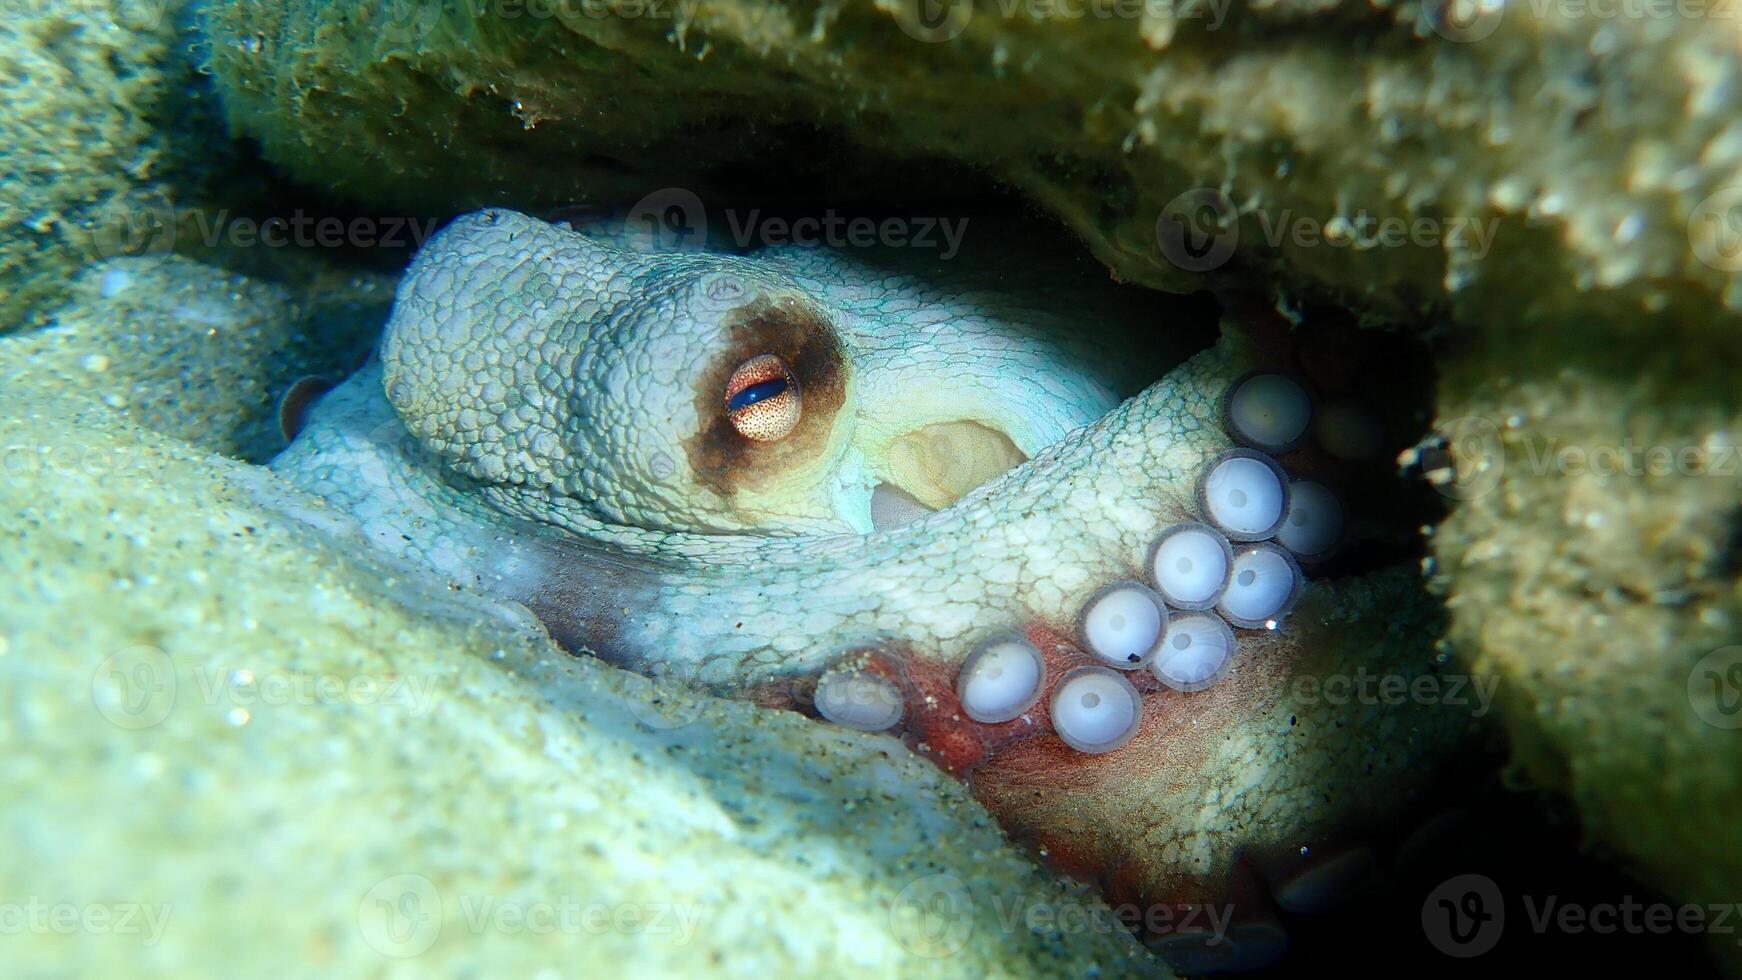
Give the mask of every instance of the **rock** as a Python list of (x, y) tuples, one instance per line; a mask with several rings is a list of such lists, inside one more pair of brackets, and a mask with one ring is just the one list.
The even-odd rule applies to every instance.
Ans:
[(260, 139), (269, 158), (304, 180), (369, 204), (451, 214), (489, 203), (526, 209), (585, 202), (625, 205), (673, 183), (700, 192), (799, 182), (831, 197), (869, 193), (910, 206), (945, 162), (975, 169), (1064, 219), (1121, 279), (1186, 290), (1213, 279), (1335, 297), (1369, 316), (1632, 327), (1645, 314), (1689, 320), (1742, 305), (1732, 212), (1742, 199), (1742, 130), (1730, 106), (1742, 64), (1731, 38), (1694, 17), (1597, 17), (1580, 5), (1317, 2), (1166, 4), (946, 3), (929, 22), (915, 2), (808, 6), (765, 0), (448, 4), (245, 0), (205, 8), (211, 67), (235, 128)]
[(0, 150), (0, 198), (6, 202), (7, 219), (0, 233), (0, 273), (8, 284), (0, 300), (0, 333), (38, 323), (44, 312), (65, 298), (69, 284), (83, 266), (102, 259), (164, 254), (195, 245), (191, 219), (219, 183), (233, 179), (238, 154), (211, 121), (210, 95), (196, 69), (186, 0), (95, 0), (86, 4), (23, 4), (0, 23), (0, 48), (8, 65), (11, 92), (0, 109), (0, 128), (8, 135)]
[(889, 739), (825, 729), (804, 718), (700, 697), (559, 652), (521, 612), (427, 592), (424, 583), (362, 563), (281, 514), (293, 493), (265, 472), (137, 427), (83, 392), (19, 371), (27, 337), (0, 343), (0, 514), (8, 544), (0, 561), (0, 672), (9, 701), (0, 718), (0, 788), (11, 838), (0, 871), (28, 927), (8, 939), (8, 968), (21, 973), (380, 971), (519, 973), (558, 971), (741, 975), (940, 974), (1156, 975), (1161, 969), (1121, 930), (1032, 928), (1011, 910), (1050, 903), (1102, 914), (1105, 907), (1008, 848), (992, 819), (955, 782)]
[[(1452, 454), (1442, 489), (1458, 503), (1431, 538), (1434, 558), (1451, 616), (1451, 644), (1475, 671), (1500, 676), (1497, 703), (1511, 733), (1518, 781), (1557, 790), (1576, 803), (1585, 833), (1639, 877), (1682, 901), (1729, 903), (1742, 874), (1734, 812), (1742, 793), (1742, 592), (1742, 461), (1736, 445), (1742, 426), (1731, 378), (1737, 361), (1724, 355), (1700, 360), (1673, 346), (1569, 355), (1518, 342), (1471, 354), (1442, 383), (1442, 424)], [(1734, 963), (1733, 936), (1710, 935), (1722, 962)]]

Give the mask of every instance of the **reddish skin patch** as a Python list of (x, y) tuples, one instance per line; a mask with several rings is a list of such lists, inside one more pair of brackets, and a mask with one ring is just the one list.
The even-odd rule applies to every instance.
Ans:
[[(1043, 654), (1046, 666), (1045, 690), (1032, 708), (1018, 718), (999, 724), (978, 723), (963, 713), (954, 687), (959, 666), (921, 657), (908, 650), (868, 649), (848, 654), (843, 664), (883, 677), (901, 690), (907, 708), (902, 722), (888, 732), (965, 783), (1013, 838), (1037, 850), (1055, 871), (1098, 886), (1114, 909), (1133, 911), (1131, 925), (1148, 938), (1205, 929), (1210, 908), (1241, 923), (1270, 922), (1274, 914), (1262, 882), (1278, 883), (1312, 862), (1292, 849), (1253, 854), (1227, 868), (1172, 867), (1151, 859), (1139, 842), (1145, 829), (1145, 809), (1129, 800), (1134, 779), (1144, 788), (1190, 785), (1199, 781), (1224, 719), (1260, 706), (1289, 651), (1277, 635), (1241, 630), (1246, 666), (1207, 691), (1184, 695), (1164, 686), (1146, 669), (1123, 672), (1143, 696), (1144, 718), (1131, 743), (1113, 752), (1096, 755), (1073, 750), (1051, 730), (1049, 704), (1056, 684), (1073, 668), (1100, 663), (1080, 647), (1072, 631), (1035, 619), (1023, 633)], [(752, 701), (813, 714), (814, 679), (808, 685), (769, 685), (751, 692)]]
[[(934, 761), (941, 768), (972, 786), (974, 772), (996, 757), (1001, 765), (1024, 761), (1019, 768), (1049, 772), (1053, 777), (1074, 767), (1093, 768), (1100, 757), (1073, 750), (1053, 733), (1049, 715), (1050, 696), (1058, 681), (1074, 668), (1102, 663), (1079, 646), (1071, 633), (1036, 619), (1024, 629), (1024, 636), (1043, 652), (1046, 674), (1043, 694), (1027, 712), (1007, 722), (991, 724), (975, 721), (962, 710), (955, 686), (961, 664), (945, 663), (909, 653), (876, 648), (848, 653), (842, 663), (888, 680), (902, 692), (907, 707), (903, 719), (890, 733), (899, 735), (912, 750)], [(745, 693), (749, 700), (762, 706), (790, 709), (814, 716), (814, 679), (807, 683), (762, 685)], [(1122, 672), (1144, 697), (1145, 719), (1136, 737), (1140, 739), (1159, 726), (1153, 717), (1165, 696), (1180, 697), (1166, 688), (1146, 669)]]
[[(1122, 781), (1154, 754), (1144, 747), (1166, 746), (1166, 756), (1184, 782), (1192, 779), (1205, 758), (1192, 741), (1177, 738), (1181, 726), (1197, 726), (1217, 710), (1238, 710), (1247, 698), (1207, 693), (1185, 696), (1162, 685), (1148, 669), (1121, 672), (1143, 696), (1145, 718), (1130, 744), (1114, 752), (1096, 755), (1074, 750), (1053, 732), (1048, 710), (1054, 688), (1072, 669), (1101, 663), (1078, 644), (1073, 631), (1035, 619), (1024, 628), (1025, 637), (1044, 654), (1046, 685), (1035, 705), (1017, 719), (993, 725), (974, 721), (962, 711), (955, 687), (960, 665), (917, 656), (910, 652), (870, 649), (847, 656), (846, 663), (891, 681), (902, 693), (907, 707), (903, 720), (890, 733), (964, 782), (1012, 836), (1039, 851), (1056, 871), (1102, 886), (1111, 901), (1186, 908), (1229, 898), (1229, 887), (1190, 876), (1171, 879), (1158, 892), (1154, 869), (1122, 852), (1126, 837), (1096, 827), (1104, 814), (1092, 808), (1071, 806), (1073, 798), (1093, 799), (1103, 796), (1105, 783)], [(780, 703), (814, 715), (810, 688), (763, 688), (752, 696), (761, 703)], [(1063, 803), (1071, 819), (1035, 818), (1037, 811), (1052, 814)]]
[[(1037, 620), (1024, 629), (1025, 637), (1044, 653), (1047, 685), (1040, 698), (1026, 713), (1006, 722), (990, 724), (973, 720), (962, 710), (955, 686), (960, 666), (913, 655), (899, 656), (883, 651), (864, 651), (860, 669), (891, 681), (902, 692), (907, 708), (902, 722), (895, 730), (909, 747), (972, 786), (974, 772), (995, 758), (1004, 764), (1013, 757), (1036, 750), (1028, 743), (1038, 740), (1047, 744), (1041, 766), (1052, 773), (1097, 758), (1071, 749), (1053, 734), (1048, 710), (1053, 687), (1070, 669), (1101, 663), (1081, 649), (1070, 634)], [(1156, 695), (1165, 690), (1147, 669), (1123, 673), (1145, 697), (1146, 720)]]
[[(1058, 871), (1100, 885), (1112, 901), (1151, 905), (1158, 903), (1185, 904), (1209, 898), (1191, 887), (1169, 888), (1165, 896), (1155, 892), (1154, 870), (1133, 862), (1119, 848), (1109, 846), (1104, 829), (1097, 831), (1101, 813), (1084, 807), (1063, 821), (1035, 820), (1036, 812), (1073, 797), (1095, 799), (1107, 782), (1117, 782), (1156, 747), (1170, 743), (1173, 732), (1202, 713), (1212, 695), (1195, 697), (1165, 688), (1147, 668), (1123, 673), (1142, 694), (1144, 709), (1141, 725), (1129, 745), (1110, 753), (1087, 754), (1074, 750), (1053, 732), (1046, 712), (1056, 683), (1074, 667), (1100, 663), (1080, 648), (1072, 634), (1036, 621), (1026, 629), (1027, 637), (1047, 655), (1047, 691), (1035, 708), (1045, 723), (1036, 737), (1012, 746), (978, 772), (970, 784), (977, 798), (993, 812), (1012, 835), (1037, 847)], [(1181, 778), (1189, 780), (1204, 757), (1179, 758), (1170, 752)]]

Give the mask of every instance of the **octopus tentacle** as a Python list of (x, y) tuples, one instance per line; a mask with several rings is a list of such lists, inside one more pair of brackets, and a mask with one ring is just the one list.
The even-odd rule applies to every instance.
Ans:
[[(529, 608), (563, 645), (641, 671), (898, 738), (964, 779), (1011, 833), (1116, 897), (1151, 904), (1235, 903), (1240, 920), (1212, 937), (1154, 928), (1148, 938), (1182, 963), (1258, 965), (1286, 945), (1252, 870), (1259, 867), (1287, 905), (1310, 906), (1337, 876), (1308, 857), (1314, 848), (1355, 851), (1351, 838), (1421, 791), (1470, 718), (1423, 705), (1335, 703), (1300, 682), (1367, 669), (1413, 677), (1432, 671), (1436, 610), (1407, 568), (1309, 580), (1349, 530), (1338, 493), (1366, 417), (1345, 409), (1323, 441), (1311, 383), (1279, 368), (1276, 344), (1239, 324), (1134, 395), (1073, 430), (1058, 420), (1107, 402), (1099, 368), (1066, 368), (1040, 431), (991, 410), (978, 423), (1018, 448), (1009, 469), (933, 508), (903, 486), (899, 520), (870, 521), (876, 480), (901, 469), (896, 422), (931, 427), (966, 403), (860, 406), (865, 391), (900, 391), (901, 363), (888, 346), (945, 326), (865, 325), (872, 279), (850, 282), (837, 259), (671, 258), (570, 241), (497, 214), (444, 234), (408, 276), (381, 359), (321, 399), (274, 469), (329, 503), (325, 520), (391, 558)], [(667, 343), (693, 374), (650, 368), (666, 386), (630, 406), (612, 363), (585, 365), (601, 338), (630, 357)], [(519, 251), (490, 282), (463, 284), (481, 241)], [(631, 283), (588, 269), (570, 283), (562, 262), (623, 262)], [(663, 460), (668, 483), (645, 508), (638, 494)], [(955, 430), (977, 470), (992, 443)], [(768, 417), (735, 417), (764, 400), (784, 399)], [(1057, 349), (1015, 339), (1016, 358)], [(541, 352), (515, 361), (518, 342)], [(652, 526), (625, 522), (645, 509)]]

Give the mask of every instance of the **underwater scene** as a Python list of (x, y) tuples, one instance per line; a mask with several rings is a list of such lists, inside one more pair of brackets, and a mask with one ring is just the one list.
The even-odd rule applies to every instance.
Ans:
[(1742, 9), (1723, 0), (7, 0), (0, 35), (0, 828), (0, 977), (1021, 978), (1582, 975), (1742, 978)]

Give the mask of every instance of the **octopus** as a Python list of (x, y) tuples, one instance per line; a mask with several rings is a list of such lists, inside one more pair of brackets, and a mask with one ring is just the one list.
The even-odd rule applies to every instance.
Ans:
[(387, 562), (439, 576), (451, 587), (524, 605), (563, 648), (651, 676), (896, 740), (963, 780), (1009, 834), (1061, 872), (1097, 884), (1136, 934), (1177, 968), (1192, 972), (1262, 968), (1284, 955), (1291, 919), (1325, 907), (1376, 866), (1374, 842), (1423, 800), (1469, 730), (1472, 712), (1413, 699), (1334, 697), (1339, 679), (1383, 677), (1411, 685), (1440, 671), (1438, 614), (1417, 570), (1387, 552), (1399, 477), (1391, 457), (1409, 387), (1373, 383), (1398, 372), (1352, 345), (1331, 349), (1273, 310), (1229, 303), (1217, 329), (1196, 330), (1110, 283), (1047, 282), (1020, 242), (990, 241), (950, 262), (891, 251), (788, 247), (738, 252), (666, 247), (629, 227), (548, 222), (496, 208), (458, 218), (425, 245), (403, 278), (376, 357), (298, 415), (300, 429), (272, 469), (321, 501), (325, 524)]

